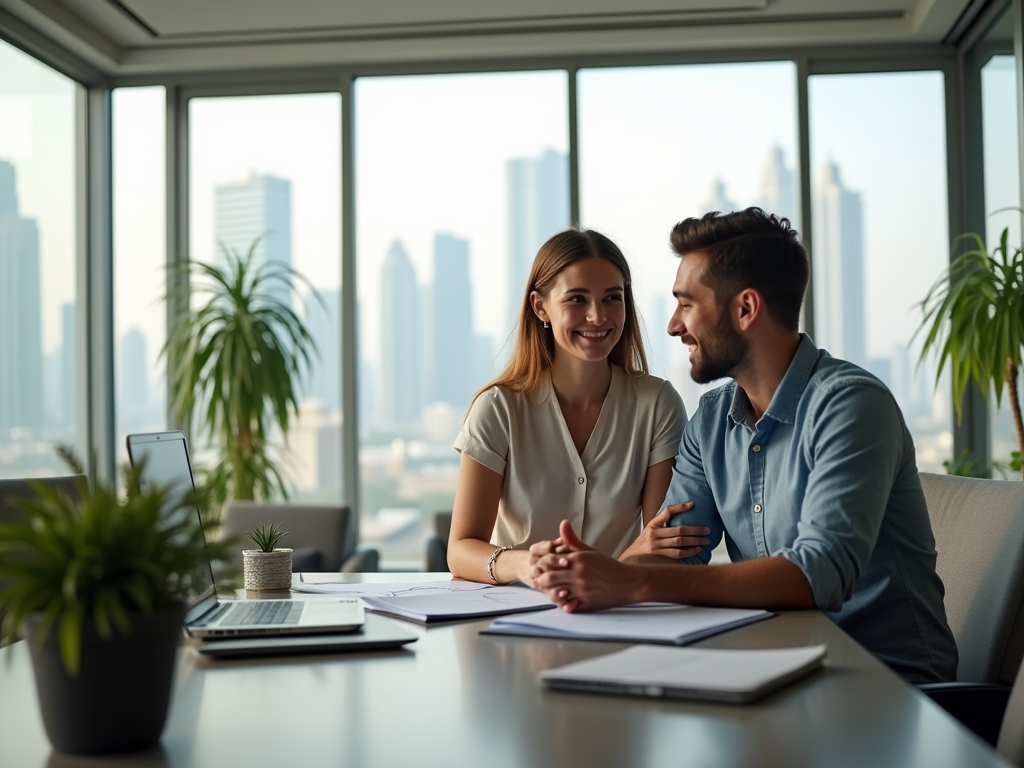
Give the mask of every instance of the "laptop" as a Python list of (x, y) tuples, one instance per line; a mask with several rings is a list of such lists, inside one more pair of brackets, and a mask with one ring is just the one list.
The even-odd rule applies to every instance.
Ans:
[[(352, 598), (218, 601), (212, 567), (208, 561), (206, 567), (193, 577), (184, 626), (191, 636), (203, 638), (236, 638), (356, 632), (365, 623), (364, 610), (358, 598)], [(144, 476), (140, 479), (144, 488), (148, 484), (170, 485), (175, 492), (190, 491), (195, 488), (185, 436), (180, 430), (156, 433), (128, 435), (127, 440), (129, 459), (134, 464), (145, 459)], [(198, 506), (194, 512), (199, 516)]]

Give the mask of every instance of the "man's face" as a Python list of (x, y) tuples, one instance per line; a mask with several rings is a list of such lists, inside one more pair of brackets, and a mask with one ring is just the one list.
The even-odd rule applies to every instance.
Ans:
[(733, 328), (727, 307), (718, 304), (714, 291), (700, 280), (706, 265), (706, 255), (696, 252), (681, 257), (673, 290), (677, 303), (668, 327), (668, 334), (679, 337), (690, 349), (691, 377), (695, 382), (705, 384), (729, 376), (745, 359), (749, 346), (747, 340)]

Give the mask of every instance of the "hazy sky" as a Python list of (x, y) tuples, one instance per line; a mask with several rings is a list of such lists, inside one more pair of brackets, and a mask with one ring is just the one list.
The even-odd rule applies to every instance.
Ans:
[(36, 219), (40, 238), (40, 265), (43, 299), (42, 327), (44, 351), (51, 352), (61, 345), (61, 304), (74, 301), (76, 252), (75, 233), (75, 104), (78, 85), (0, 40), (0, 159), (14, 163), (16, 170), (16, 185), (21, 217)]
[(444, 231), (469, 240), (475, 332), (501, 338), (505, 336), (507, 233), (506, 163), (510, 158), (538, 156), (545, 148), (568, 152), (567, 77), (565, 72), (523, 73), (412, 77), (366, 78), (356, 82), (356, 175), (358, 278), (366, 357), (374, 361), (380, 314), (380, 268), (390, 243), (398, 238), (405, 245), (422, 283), (431, 281), (433, 234)]
[(922, 299), (948, 262), (949, 246), (945, 144), (944, 77), (937, 72), (813, 76), (809, 80), (811, 163), (816, 174), (827, 161), (834, 161), (840, 168), (843, 185), (861, 195), (864, 225), (866, 343), (868, 355), (887, 356), (895, 345), (907, 345), (921, 317), (911, 306)]

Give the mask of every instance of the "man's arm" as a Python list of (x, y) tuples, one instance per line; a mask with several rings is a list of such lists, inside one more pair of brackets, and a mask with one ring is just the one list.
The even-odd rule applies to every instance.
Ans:
[(904, 462), (907, 449), (906, 433), (901, 414), (891, 394), (874, 380), (854, 378), (822, 391), (810, 406), (811, 415), (805, 426), (801, 449), (811, 468), (805, 487), (795, 538), (789, 546), (773, 553), (799, 567), (811, 585), (819, 608), (825, 611), (837, 611), (852, 594), (876, 547), (895, 479)]
[(708, 543), (704, 545), (699, 553), (682, 561), (687, 563), (698, 564), (710, 562), (712, 552), (722, 539), (725, 528), (704, 469), (700, 443), (700, 432), (703, 413), (699, 406), (694, 416), (686, 425), (672, 471), (672, 478), (661, 509), (676, 507), (675, 513), (668, 520), (667, 527), (676, 527), (684, 525), (704, 527), (710, 531), (705, 536)]

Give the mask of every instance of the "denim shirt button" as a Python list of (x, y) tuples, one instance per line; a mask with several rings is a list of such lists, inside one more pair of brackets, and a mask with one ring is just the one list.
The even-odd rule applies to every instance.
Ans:
[(752, 451), (756, 453), (761, 451), (761, 446), (759, 445), (755, 445), (752, 447)]
[(753, 508), (755, 513), (760, 513), (762, 510), (762, 506), (759, 504), (755, 504)]

